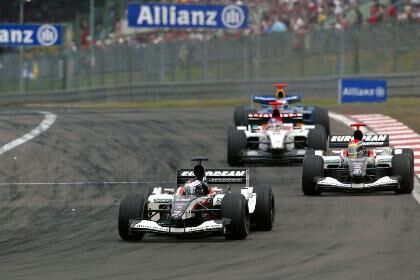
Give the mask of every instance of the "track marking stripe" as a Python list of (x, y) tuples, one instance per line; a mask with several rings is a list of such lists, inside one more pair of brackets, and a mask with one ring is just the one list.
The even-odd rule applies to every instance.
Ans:
[(373, 128), (377, 129), (388, 128), (392, 128), (396, 127), (407, 128), (408, 130), (408, 126), (405, 125), (399, 122), (398, 122), (394, 124), (376, 125), (369, 125)]
[(16, 139), (0, 147), (0, 154), (2, 154), (36, 137), (47, 130), (53, 125), (57, 118), (58, 117), (54, 114), (49, 112), (39, 112), (43, 114), (44, 114), (45, 117), (43, 121), (34, 129), (28, 133), (19, 138)]
[(408, 148), (415, 149), (420, 148), (420, 145), (403, 145), (399, 144), (401, 145), (396, 145), (395, 148)]
[(409, 130), (393, 131), (389, 131), (383, 132), (384, 131), (379, 131), (376, 133), (381, 133), (391, 135), (398, 135), (411, 134), (415, 132), (410, 129)]
[(396, 121), (391, 118), (382, 116), (377, 116), (375, 117), (367, 117), (361, 118), (357, 117), (357, 120), (362, 121), (367, 121), (365, 122), (370, 121), (374, 122), (377, 121), (389, 121), (387, 120), (395, 122)]
[(419, 135), (414, 133), (410, 133), (408, 134), (398, 135), (394, 135), (389, 138), (393, 140), (410, 139), (419, 137)]
[(420, 136), (419, 139), (403, 140), (395, 140), (397, 141), (393, 140), (389, 142), (391, 142), (391, 145), (406, 144), (413, 144), (420, 143)]
[(371, 127), (378, 133), (384, 133), (382, 134), (391, 133), (397, 133), (408, 132), (415, 133), (414, 131), (408, 128), (384, 128), (378, 129), (374, 127)]
[(379, 116), (384, 117), (384, 115), (380, 114), (362, 114), (358, 115), (350, 115), (350, 117), (355, 117), (353, 118), (358, 117), (360, 117), (364, 118), (365, 117), (375, 117)]

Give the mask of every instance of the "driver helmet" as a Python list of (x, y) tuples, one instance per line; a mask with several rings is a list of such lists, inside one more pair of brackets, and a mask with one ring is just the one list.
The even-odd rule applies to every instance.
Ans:
[(273, 130), (276, 131), (281, 129), (282, 127), (282, 121), (281, 123), (280, 119), (276, 118), (271, 118), (268, 122), (268, 128), (269, 130)]
[(362, 140), (351, 140), (348, 146), (348, 156), (352, 158), (359, 158), (364, 156), (365, 154), (365, 148)]
[(185, 195), (192, 195), (199, 196), (204, 195), (203, 183), (201, 180), (197, 179), (191, 179), (186, 182), (184, 186)]

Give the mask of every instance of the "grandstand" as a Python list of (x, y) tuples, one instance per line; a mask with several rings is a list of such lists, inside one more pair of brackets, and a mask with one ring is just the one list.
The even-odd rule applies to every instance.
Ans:
[[(82, 0), (67, 1), (63, 0), (24, 0), (25, 22), (47, 22), (62, 23), (67, 29), (63, 47), (41, 48), (26, 48), (23, 59), (18, 56), (16, 48), (0, 48), (0, 91), (15, 92), (20, 90), (17, 85), (24, 77), (24, 91), (38, 91), (73, 90), (81, 88), (154, 82), (159, 83), (167, 82), (210, 81), (227, 79), (236, 80), (284, 78), (301, 78), (325, 76), (382, 73), (403, 73), (419, 71), (420, 21), (420, 0), (409, 0), (382, 2), (378, 0), (260, 0), (237, 2), (248, 4), (250, 12), (249, 29), (239, 31), (166, 29), (162, 30), (145, 29), (135, 30), (127, 27), (126, 10), (128, 0), (95, 0), (95, 39), (91, 41), (89, 30), (90, 1)], [(19, 1), (0, 1), (0, 22), (18, 22)], [(194, 3), (231, 3), (234, 1), (207, 1), (201, 0)]]
[[(248, 30), (232, 32), (211, 31), (189, 32), (174, 30), (168, 30), (158, 36), (153, 30), (132, 32), (127, 26), (125, 18), (128, 0), (95, 0), (95, 34), (94, 43), (99, 46), (112, 44), (124, 41), (138, 43), (157, 43), (162, 40), (172, 41), (179, 39), (203, 40), (212, 38), (229, 37), (237, 38), (245, 35), (278, 32), (292, 32), (302, 36), (314, 30), (325, 29), (345, 29), (354, 26), (359, 26), (373, 25), (388, 22), (420, 23), (420, 0), (385, 1), (375, 0), (371, 1), (361, 0), (262, 0), (236, 1), (229, 0), (217, 1), (194, 0), (162, 1), (174, 3), (236, 3), (248, 5), (250, 10), (250, 26)], [(66, 1), (62, 0), (24, 0), (24, 6), (25, 22), (57, 22), (66, 24), (71, 33), (71, 39), (77, 47), (88, 47), (91, 41), (89, 34), (89, 1), (83, 0)], [(19, 1), (0, 1), (0, 22), (19, 22)]]

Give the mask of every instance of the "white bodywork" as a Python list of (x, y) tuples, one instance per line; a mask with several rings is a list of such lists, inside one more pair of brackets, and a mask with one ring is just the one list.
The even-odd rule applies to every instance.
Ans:
[(259, 138), (259, 149), (264, 151), (275, 150), (280, 150), (289, 151), (295, 149), (294, 139), (297, 135), (303, 137), (307, 139), (308, 135), (310, 129), (314, 129), (316, 127), (313, 125), (303, 125), (300, 127), (293, 127), (293, 123), (283, 123), (283, 128), (278, 130), (273, 130), (267, 129), (262, 126), (258, 126), (257, 128), (249, 126), (241, 126), (237, 127), (237, 131), (238, 130), (244, 131), (247, 139), (252, 138)]
[[(178, 228), (174, 228), (162, 227), (156, 222), (161, 218), (160, 213), (156, 213), (150, 220), (142, 220), (131, 224), (131, 228), (136, 229), (141, 229), (165, 233), (165, 232), (176, 233), (186, 233), (219, 230), (224, 230), (223, 220), (216, 220), (206, 221), (196, 227)], [(148, 198), (148, 210), (159, 210), (161, 205), (171, 204), (176, 194), (174, 189), (165, 189), (161, 187), (156, 187)], [(213, 194), (208, 196), (198, 197), (196, 202), (202, 203), (208, 199), (212, 199), (212, 206), (221, 206), (224, 197), (226, 193), (224, 189), (214, 187), (212, 190)], [(249, 213), (252, 214), (255, 210), (257, 194), (253, 192), (253, 187), (241, 187), (241, 193), (247, 201)], [(182, 219), (187, 219), (192, 217), (196, 214), (191, 212), (192, 209), (187, 208), (182, 214)], [(196, 203), (190, 203), (191, 207)]]
[[(391, 185), (394, 185), (399, 183), (397, 179), (386, 176), (371, 183), (362, 183), (358, 184), (354, 183), (351, 184), (343, 183), (332, 177), (327, 177), (318, 179), (317, 184), (319, 186), (331, 186), (339, 188), (348, 189), (370, 189), (376, 187)], [(380, 148), (374, 148), (373, 151), (374, 156), (367, 158), (366, 163), (370, 164), (374, 166), (388, 167), (392, 167), (392, 159), (393, 157), (392, 152), (392, 148), (386, 147)], [(334, 150), (330, 152), (338, 155), (327, 156), (323, 155), (323, 151), (315, 151), (316, 155), (322, 156), (324, 164), (324, 169), (337, 167), (341, 167), (346, 164), (350, 160), (346, 157), (344, 157), (344, 150)], [(394, 154), (398, 154), (403, 153), (401, 149), (394, 150)]]

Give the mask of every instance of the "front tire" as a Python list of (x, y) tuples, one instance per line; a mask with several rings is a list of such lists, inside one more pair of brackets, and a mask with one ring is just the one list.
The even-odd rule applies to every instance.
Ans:
[(241, 240), (246, 238), (250, 231), (250, 219), (245, 198), (242, 194), (236, 193), (229, 193), (224, 196), (222, 203), (221, 210), (221, 217), (224, 218), (230, 219), (230, 224), (226, 225), (226, 229), (225, 238), (229, 240)]
[(132, 219), (144, 219), (147, 213), (145, 210), (146, 208), (146, 202), (145, 198), (142, 194), (130, 193), (125, 195), (121, 201), (119, 210), (118, 219), (118, 228), (119, 234), (122, 239), (126, 241), (137, 241), (141, 240), (144, 236), (145, 232), (130, 232), (129, 227), (130, 227), (129, 222)]
[(256, 201), (256, 205), (254, 213), (252, 214), (253, 222), (258, 230), (269, 231), (271, 230), (274, 224), (275, 218), (275, 204), (273, 192), (271, 187), (254, 187), (254, 193), (256, 193), (257, 197)]
[(243, 165), (243, 159), (242, 152), (246, 149), (247, 143), (246, 135), (243, 131), (239, 131), (234, 127), (229, 127), (228, 132), (227, 158), (229, 165), (234, 166), (239, 166)]
[(319, 195), (320, 191), (316, 189), (316, 177), (324, 177), (324, 165), (323, 158), (319, 156), (315, 156), (309, 155), (304, 158), (303, 166), (302, 179), (302, 192), (306, 195)]
[(308, 133), (308, 140), (307, 138), (308, 144), (308, 148), (310, 149), (317, 150), (321, 150), (325, 151), (326, 150), (327, 142), (327, 137), (325, 129), (323, 126), (316, 125), (314, 129), (310, 129)]
[(414, 178), (413, 173), (414, 175), (413, 165), (411, 164), (411, 160), (408, 154), (398, 154), (393, 156), (392, 161), (392, 175), (400, 177), (400, 187), (394, 191), (398, 194), (404, 194), (413, 192), (414, 182)]

